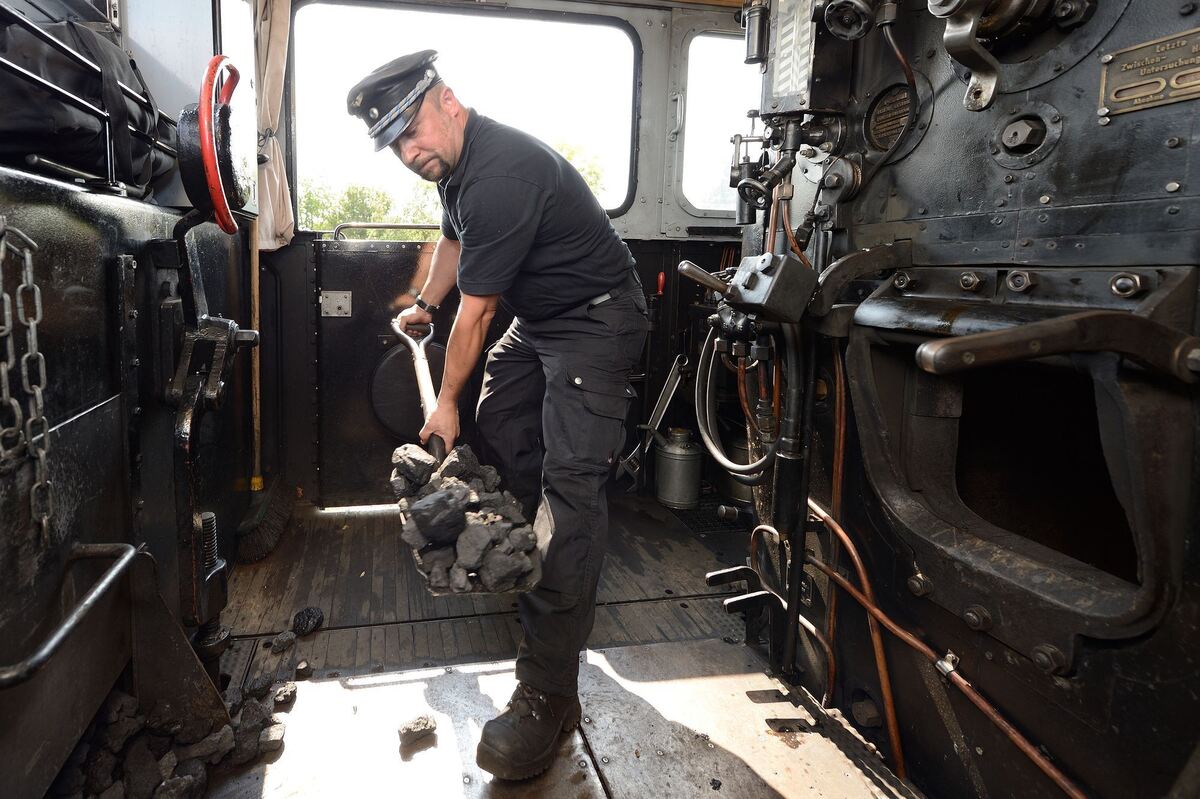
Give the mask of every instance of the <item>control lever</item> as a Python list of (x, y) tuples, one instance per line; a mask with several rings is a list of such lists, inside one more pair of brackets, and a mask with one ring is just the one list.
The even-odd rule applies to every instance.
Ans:
[[(432, 381), (426, 350), (428, 344), (433, 338), (433, 324), (418, 324), (407, 327), (420, 338), (415, 338), (407, 333), (397, 317), (391, 320), (391, 329), (410, 351), (413, 361), (423, 418), (427, 421), (437, 402), (437, 394)], [(431, 435), (425, 446), (427, 451), (440, 462), (444, 460), (447, 454), (445, 442), (437, 435)]]
[(1185, 383), (1194, 383), (1200, 380), (1200, 338), (1186, 335), (1146, 318), (1122, 311), (1087, 311), (1018, 326), (1008, 329), (925, 342), (916, 350), (916, 362), (920, 368), (932, 374), (943, 375), (969, 369), (1075, 352), (1114, 352), (1127, 357), (1155, 371), (1169, 375)]
[(643, 439), (626, 457), (619, 459), (617, 477), (627, 474), (634, 479), (634, 488), (639, 484), (644, 455), (648, 450), (654, 434), (664, 418), (667, 409), (681, 381), (683, 369), (689, 364), (685, 355), (677, 355), (673, 363), (647, 424), (638, 426), (646, 432)]
[(678, 272), (682, 275), (723, 296), (729, 297), (733, 291), (733, 287), (690, 261), (684, 259), (678, 266)]

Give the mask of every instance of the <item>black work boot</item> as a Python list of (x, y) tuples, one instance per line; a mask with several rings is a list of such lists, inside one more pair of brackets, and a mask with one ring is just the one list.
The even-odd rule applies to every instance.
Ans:
[(519, 683), (509, 703), (501, 714), (485, 724), (477, 751), (477, 763), (479, 767), (504, 780), (521, 780), (531, 778), (545, 771), (553, 761), (556, 754), (560, 732), (572, 730), (579, 722), (581, 710), (577, 696), (565, 697), (544, 693), (524, 683)]

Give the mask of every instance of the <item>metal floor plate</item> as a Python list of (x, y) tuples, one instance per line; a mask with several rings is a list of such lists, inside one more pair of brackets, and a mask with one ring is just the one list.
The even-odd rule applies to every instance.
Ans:
[[(474, 752), (483, 724), (504, 705), (515, 684), (512, 660), (299, 682), (297, 697), (287, 719), (285, 747), (271, 760), (213, 778), (209, 796), (227, 799), (309, 796), (531, 797), (671, 799), (678, 797), (917, 797), (837, 717), (828, 715), (805, 697), (789, 697), (781, 684), (762, 673), (762, 661), (746, 647), (715, 640), (628, 646), (587, 652), (579, 683), (585, 719), (579, 730), (562, 739), (560, 756), (548, 772), (526, 783), (497, 782), (474, 765)], [(432, 713), (438, 724), (436, 744), (402, 757), (396, 729), (421, 713)]]

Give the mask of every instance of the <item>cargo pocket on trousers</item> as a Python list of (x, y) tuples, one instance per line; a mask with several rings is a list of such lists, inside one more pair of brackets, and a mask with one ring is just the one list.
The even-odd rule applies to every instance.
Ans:
[(628, 381), (605, 372), (577, 368), (567, 370), (566, 376), (568, 384), (578, 393), (588, 417), (578, 419), (578, 424), (592, 428), (578, 430), (584, 446), (581, 461), (605, 468), (615, 462), (625, 441), (625, 424), (631, 400), (636, 397), (636, 393)]

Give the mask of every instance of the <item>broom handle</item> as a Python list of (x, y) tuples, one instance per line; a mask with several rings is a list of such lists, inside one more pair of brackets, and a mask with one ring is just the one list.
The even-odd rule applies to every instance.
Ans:
[[(260, 347), (253, 347), (251, 351), (251, 387), (253, 451), (253, 470), (251, 480), (251, 491), (262, 491), (264, 487), (262, 472), (261, 427)], [(260, 324), (260, 282), (259, 278), (260, 260), (258, 244), (258, 220), (251, 221), (249, 228), (250, 276), (250, 328), (258, 332)]]

